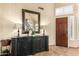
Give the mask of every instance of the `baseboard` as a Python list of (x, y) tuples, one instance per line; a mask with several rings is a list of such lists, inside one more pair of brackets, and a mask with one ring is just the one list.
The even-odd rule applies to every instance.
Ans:
[(79, 47), (68, 47), (71, 48), (79, 48)]

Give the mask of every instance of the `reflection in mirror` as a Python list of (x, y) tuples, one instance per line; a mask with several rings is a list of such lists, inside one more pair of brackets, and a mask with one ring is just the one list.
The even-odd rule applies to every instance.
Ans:
[(36, 25), (38, 28), (38, 19), (37, 21), (38, 17), (36, 14), (25, 13), (25, 30), (30, 31), (28, 30), (37, 31), (36, 29)]

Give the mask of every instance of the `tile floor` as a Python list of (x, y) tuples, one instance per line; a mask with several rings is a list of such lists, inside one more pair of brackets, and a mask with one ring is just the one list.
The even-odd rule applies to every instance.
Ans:
[(65, 47), (53, 46), (49, 46), (49, 51), (46, 51), (34, 54), (33, 56), (79, 56), (79, 48), (69, 48)]

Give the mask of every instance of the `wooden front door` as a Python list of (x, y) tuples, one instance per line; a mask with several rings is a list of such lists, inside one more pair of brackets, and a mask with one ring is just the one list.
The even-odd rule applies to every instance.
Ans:
[(56, 18), (56, 46), (60, 46), (67, 47), (68, 45), (68, 23), (67, 25), (68, 22), (67, 17), (64, 17), (60, 18)]

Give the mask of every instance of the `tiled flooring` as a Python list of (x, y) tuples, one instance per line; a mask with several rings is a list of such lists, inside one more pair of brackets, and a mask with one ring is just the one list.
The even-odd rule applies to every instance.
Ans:
[(69, 48), (65, 47), (53, 46), (49, 46), (49, 51), (42, 52), (34, 54), (33, 56), (79, 56), (79, 48)]

